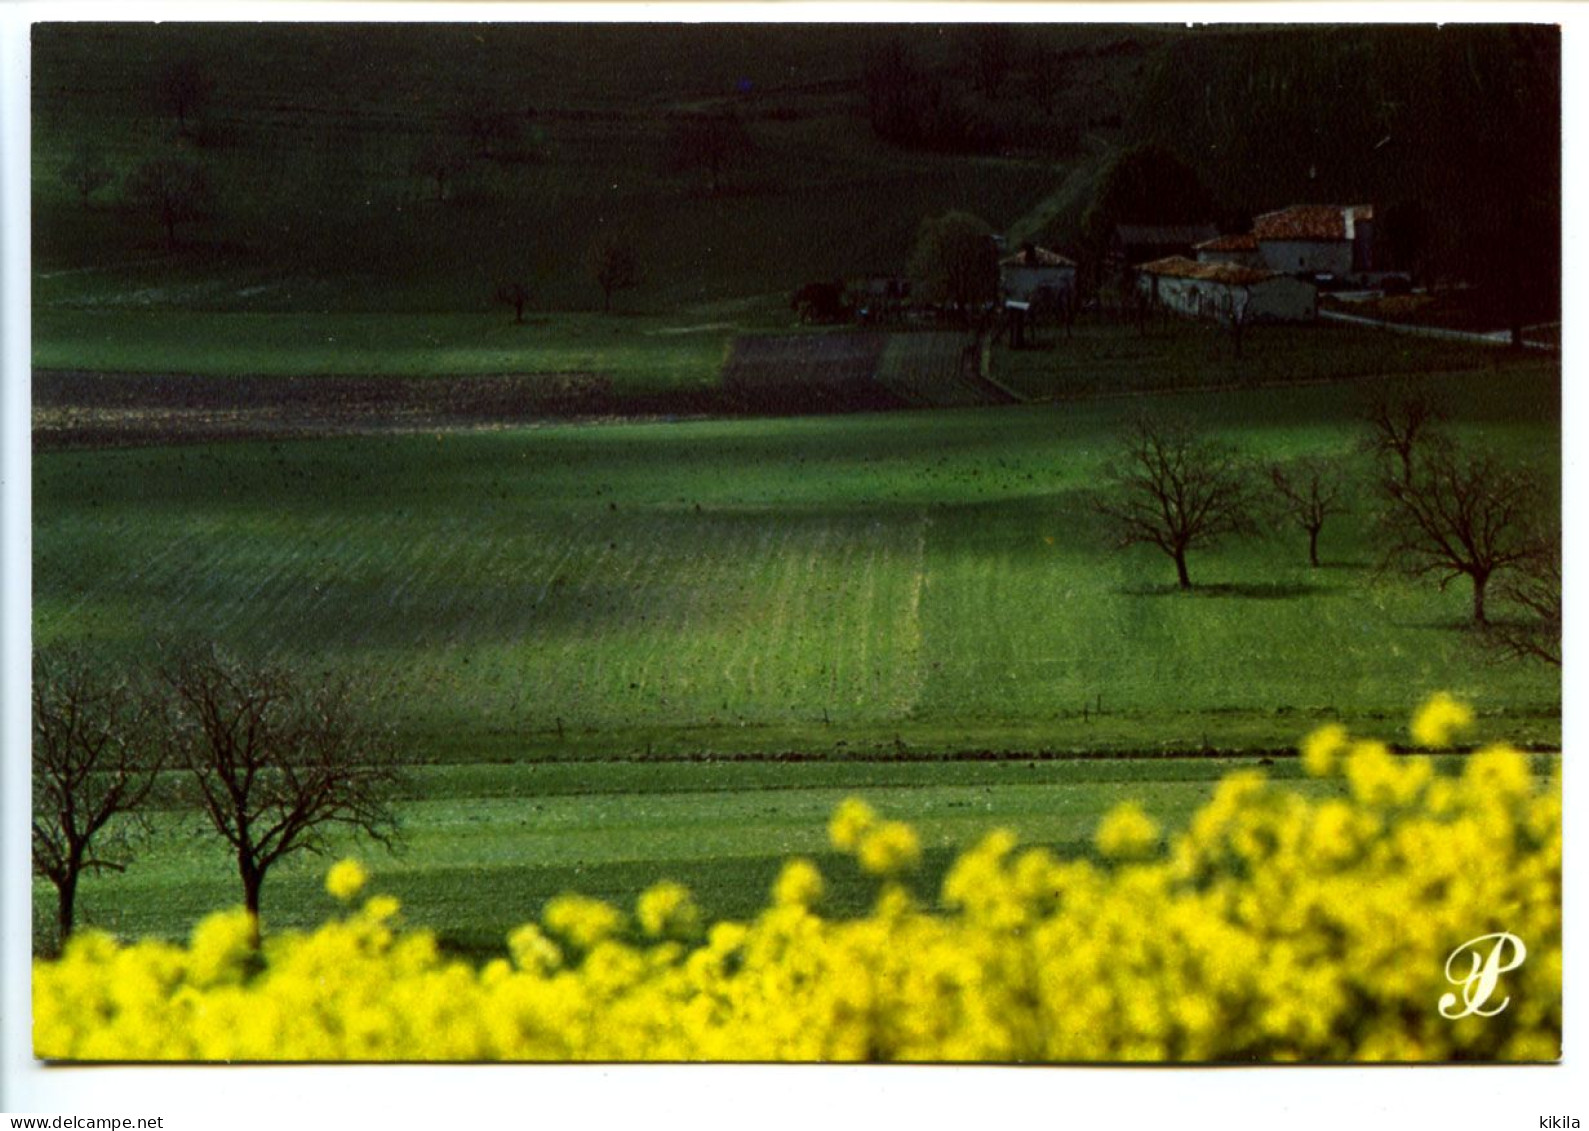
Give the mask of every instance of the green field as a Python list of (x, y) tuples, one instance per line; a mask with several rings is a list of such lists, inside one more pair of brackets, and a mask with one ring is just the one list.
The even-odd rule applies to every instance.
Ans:
[[(1194, 593), (1175, 592), (1170, 562), (1147, 548), (1116, 553), (1090, 503), (1115, 425), (1132, 404), (1095, 403), (847, 417), (582, 426), (120, 451), (40, 453), (35, 462), (35, 635), (40, 643), (72, 639), (141, 658), (158, 638), (215, 637), (238, 649), (371, 672), (394, 691), (401, 734), (415, 759), (447, 761), (807, 753), (1266, 748), (1288, 745), (1312, 718), (1400, 719), (1416, 697), (1441, 687), (1469, 696), (1520, 740), (1554, 741), (1560, 700), (1555, 673), (1493, 662), (1464, 628), (1469, 593), (1378, 574), (1361, 510), (1325, 528), (1322, 570), (1308, 569), (1299, 532), (1193, 555)], [(1174, 404), (1262, 458), (1352, 450), (1359, 436), (1350, 396), (1339, 387), (1179, 397)], [(1553, 475), (1557, 466), (1556, 383), (1549, 369), (1452, 379), (1465, 426)]]
[[(1137, 800), (1173, 835), (1209, 795), (1220, 775), (1253, 760), (1199, 758), (911, 763), (721, 763), (415, 767), (399, 808), (406, 844), (400, 855), (343, 840), (334, 849), (358, 855), (374, 872), (373, 890), (401, 898), (407, 922), (436, 930), (445, 946), (475, 959), (502, 954), (508, 930), (537, 917), (545, 900), (570, 891), (603, 898), (630, 910), (637, 893), (663, 877), (687, 884), (696, 894), (708, 919), (751, 916), (761, 907), (783, 861), (794, 854), (817, 860), (826, 879), (825, 911), (839, 916), (865, 911), (876, 893), (876, 882), (827, 845), (826, 822), (844, 797), (862, 795), (887, 817), (911, 820), (921, 835), (925, 858), (910, 886), (929, 905), (936, 903), (942, 875), (954, 857), (997, 826), (1013, 830), (1025, 844), (1044, 844), (1069, 857), (1091, 857), (1094, 826), (1114, 803)], [(79, 921), (128, 936), (182, 937), (205, 913), (241, 902), (232, 864), (196, 815), (165, 812), (135, 866), (122, 876), (86, 879), (79, 895)], [(261, 908), (268, 931), (310, 927), (336, 913), (338, 905), (322, 888), (327, 859), (299, 855), (270, 873)], [(53, 888), (34, 886), (35, 946), (49, 947), (53, 930)], [(1294, 759), (1280, 759), (1264, 771), (1315, 796), (1341, 786), (1307, 780)], [(1541, 755), (1535, 770), (1547, 774), (1555, 759)]]

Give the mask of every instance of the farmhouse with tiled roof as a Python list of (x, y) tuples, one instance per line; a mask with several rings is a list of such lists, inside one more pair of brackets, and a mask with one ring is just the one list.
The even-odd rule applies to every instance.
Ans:
[(1138, 266), (1138, 290), (1153, 305), (1185, 315), (1227, 323), (1239, 318), (1245, 322), (1272, 321), (1310, 321), (1317, 316), (1317, 290), (1311, 283), (1269, 269), (1228, 262), (1198, 262), (1183, 256), (1172, 256)]
[(1340, 279), (1356, 277), (1375, 271), (1373, 205), (1295, 205), (1255, 217), (1252, 233), (1264, 264), (1272, 270), (1301, 275), (1325, 275)]

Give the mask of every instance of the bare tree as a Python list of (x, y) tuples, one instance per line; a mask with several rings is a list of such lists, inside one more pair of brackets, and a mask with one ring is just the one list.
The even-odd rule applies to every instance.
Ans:
[(40, 650), (34, 661), (32, 820), (33, 871), (56, 887), (58, 940), (62, 945), (74, 930), (76, 893), (84, 872), (123, 871), (132, 854), (127, 825), (114, 819), (136, 814), (151, 792), (161, 768), (161, 755), (153, 736), (148, 696), (122, 678), (109, 674), (75, 654)]
[(639, 270), (638, 259), (631, 239), (618, 233), (602, 232), (587, 251), (587, 265), (593, 278), (602, 291), (604, 298), (603, 312), (610, 312), (613, 293), (639, 284)]
[(214, 89), (213, 80), (194, 59), (182, 59), (174, 63), (161, 72), (157, 84), (157, 94), (162, 106), (177, 117), (179, 133), (185, 135), (190, 132), (189, 118), (200, 110), (208, 100)]
[(271, 866), (299, 851), (323, 851), (327, 831), (339, 825), (391, 848), (397, 829), (389, 799), (399, 778), (393, 748), (385, 733), (363, 718), (355, 684), (341, 677), (311, 679), (284, 667), (246, 664), (211, 648), (180, 656), (164, 672), (173, 697), (175, 740), (180, 763), (187, 770), (204, 814), (234, 852), (247, 909), (258, 923), (262, 885)]
[(530, 298), (530, 289), (526, 283), (515, 281), (498, 283), (493, 294), (495, 302), (512, 307), (515, 312), (515, 324), (524, 323), (524, 310)]
[(1362, 404), (1361, 415), (1371, 431), (1364, 445), (1378, 457), (1393, 461), (1404, 481), (1412, 477), (1414, 456), (1421, 442), (1437, 436), (1439, 425), (1449, 418), (1443, 401), (1422, 380), (1398, 378), (1375, 384)]
[(468, 145), (461, 139), (445, 132), (435, 134), (422, 142), (411, 163), (412, 171), (433, 184), (434, 200), (439, 203), (446, 200), (448, 183), (463, 173), (469, 166), (471, 159)]
[(168, 251), (177, 248), (177, 226), (201, 219), (208, 214), (214, 196), (204, 167), (193, 161), (176, 157), (161, 157), (146, 161), (136, 168), (126, 182), (124, 192), (129, 202), (135, 207), (156, 217), (164, 228)]
[(1466, 576), (1473, 584), (1472, 620), (1477, 626), (1487, 625), (1486, 593), (1489, 580), (1498, 572), (1518, 569), (1541, 552), (1540, 519), (1543, 512), (1543, 493), (1535, 476), (1486, 452), (1466, 450), (1451, 440), (1427, 444), (1414, 454), (1408, 475), (1399, 474), (1399, 464), (1382, 474), (1380, 489), (1386, 505), (1379, 521), (1385, 547), (1385, 565), (1415, 576), (1435, 576), (1442, 590), (1451, 581)]
[(745, 160), (755, 149), (754, 142), (742, 122), (733, 114), (692, 115), (676, 123), (669, 135), (668, 144), (670, 167), (678, 171), (705, 170), (708, 174), (711, 195), (716, 195), (728, 168)]
[(114, 178), (114, 171), (100, 150), (90, 145), (85, 144), (77, 149), (61, 170), (61, 180), (78, 194), (84, 208), (88, 208), (92, 194), (110, 184)]
[(1507, 656), (1536, 659), (1558, 667), (1562, 664), (1562, 574), (1560, 536), (1558, 532), (1541, 538), (1536, 552), (1520, 563), (1497, 584), (1498, 595), (1514, 609), (1519, 618), (1494, 622), (1486, 636), (1487, 641)]
[(1283, 514), (1308, 534), (1309, 542), (1309, 562), (1312, 567), (1319, 568), (1318, 544), (1319, 536), (1326, 521), (1330, 516), (1346, 513), (1348, 509), (1345, 503), (1345, 471), (1339, 460), (1316, 456), (1270, 465), (1268, 472)]
[(1190, 550), (1213, 545), (1227, 537), (1254, 533), (1256, 501), (1252, 473), (1237, 451), (1223, 444), (1198, 436), (1187, 422), (1142, 414), (1130, 422), (1121, 438), (1117, 457), (1104, 469), (1109, 491), (1095, 503), (1098, 511), (1112, 522), (1120, 548), (1141, 543), (1155, 546), (1174, 561), (1181, 590), (1192, 589), (1186, 558)]

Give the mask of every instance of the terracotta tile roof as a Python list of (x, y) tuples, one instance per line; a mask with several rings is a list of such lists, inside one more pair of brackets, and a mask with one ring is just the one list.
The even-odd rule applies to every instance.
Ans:
[(1076, 262), (1050, 249), (1039, 247), (1029, 247), (1001, 259), (998, 264), (1002, 267), (1076, 267)]
[(1195, 245), (1196, 251), (1236, 252), (1247, 251), (1254, 252), (1258, 250), (1257, 236), (1249, 233), (1224, 235)]
[(1356, 220), (1373, 220), (1373, 210), (1371, 205), (1342, 206), (1338, 205), (1297, 205), (1255, 217), (1253, 228), (1254, 236), (1260, 240), (1317, 241), (1339, 241), (1353, 238)]
[(1149, 274), (1194, 279), (1225, 285), (1246, 286), (1280, 277), (1282, 273), (1230, 263), (1199, 263), (1182, 256), (1173, 256), (1141, 265), (1138, 269)]

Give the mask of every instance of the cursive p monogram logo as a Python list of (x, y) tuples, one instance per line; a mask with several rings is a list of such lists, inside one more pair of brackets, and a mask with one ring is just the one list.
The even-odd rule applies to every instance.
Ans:
[[(1460, 1008), (1458, 994), (1449, 991), (1439, 999), (1439, 1010), (1442, 1016), (1453, 1020), (1472, 1015), (1491, 1017), (1503, 1012), (1511, 998), (1505, 997), (1491, 1009), (1483, 1008), (1495, 992), (1499, 976), (1520, 967), (1528, 955), (1522, 939), (1507, 932), (1499, 932), (1478, 937), (1464, 943), (1451, 953), (1445, 965), (1445, 975), (1448, 982), (1461, 987)], [(1460, 972), (1464, 955), (1469, 960), (1466, 975)]]

